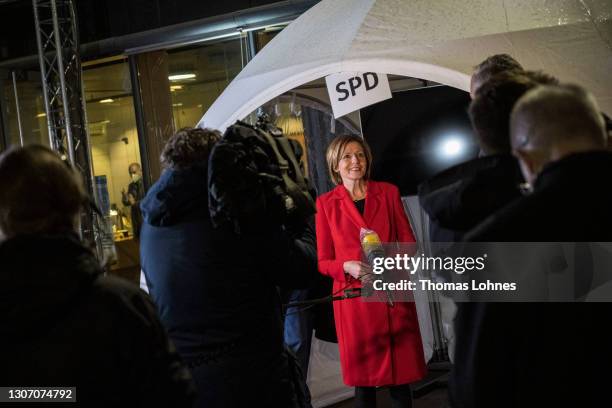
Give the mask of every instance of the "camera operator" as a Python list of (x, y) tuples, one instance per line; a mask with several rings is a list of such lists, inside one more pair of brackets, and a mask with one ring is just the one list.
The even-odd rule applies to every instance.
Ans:
[(276, 286), (299, 286), (307, 283), (316, 264), (314, 232), (305, 225), (294, 225), (291, 233), (279, 224), (269, 223), (251, 234), (238, 234), (228, 225), (213, 227), (208, 208), (207, 165), (211, 150), (220, 137), (219, 133), (211, 130), (186, 128), (179, 131), (168, 141), (160, 157), (165, 171), (140, 204), (144, 219), (141, 237), (141, 263), (147, 283), (163, 322), (181, 355), (190, 367), (198, 390), (197, 407), (244, 407), (253, 405), (284, 408), (297, 406), (295, 392), (289, 378), (288, 360), (284, 350), (280, 301)]

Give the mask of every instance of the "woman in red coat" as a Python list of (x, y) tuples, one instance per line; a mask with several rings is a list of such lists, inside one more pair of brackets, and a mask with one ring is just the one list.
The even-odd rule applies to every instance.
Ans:
[[(316, 229), (317, 235), (318, 264), (320, 272), (334, 278), (334, 293), (346, 287), (361, 287), (360, 280), (370, 267), (362, 262), (362, 251), (360, 241), (360, 231), (362, 227), (374, 230), (383, 242), (416, 242), (402, 205), (398, 188), (388, 183), (369, 181), (372, 160), (370, 150), (364, 140), (356, 136), (340, 136), (332, 141), (327, 150), (327, 162), (331, 177), (337, 187), (317, 199)], [(346, 385), (355, 386), (357, 407), (376, 407), (376, 386), (389, 386), (394, 407), (411, 407), (411, 393), (409, 384), (424, 377), (426, 370), (415, 305), (411, 302), (397, 302), (391, 307), (387, 302), (365, 302), (358, 298), (334, 302), (334, 312), (338, 337), (343, 378)]]

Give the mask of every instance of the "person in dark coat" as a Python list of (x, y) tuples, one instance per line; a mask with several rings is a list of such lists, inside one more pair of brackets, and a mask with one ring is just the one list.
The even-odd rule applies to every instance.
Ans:
[[(511, 122), (512, 149), (519, 159), (524, 176), (533, 188), (533, 192), (493, 215), (465, 236), (465, 240), (480, 242), (565, 242), (612, 241), (612, 187), (601, 179), (612, 175), (612, 153), (606, 151), (606, 138), (602, 118), (592, 96), (577, 86), (541, 86), (530, 91), (520, 99), (513, 110)], [(611, 402), (606, 377), (598, 374), (601, 367), (608, 367), (612, 362), (612, 351), (603, 345), (601, 328), (610, 318), (612, 310), (608, 303), (488, 303), (474, 314), (468, 335), (472, 345), (466, 353), (466, 367), (471, 368), (464, 372), (463, 392), (453, 402), (453, 407), (507, 407), (574, 406), (589, 407), (608, 406)], [(588, 273), (584, 268), (578, 268), (577, 273)]]
[(509, 203), (521, 197), (521, 185), (524, 181), (516, 158), (512, 156), (509, 133), (509, 119), (511, 110), (518, 99), (528, 90), (539, 84), (554, 83), (555, 79), (536, 72), (513, 72), (506, 72), (490, 77), (488, 81), (480, 85), (470, 105), (469, 112), (476, 138), (481, 149), (481, 157), (469, 161), (452, 167), (436, 175), (419, 186), (419, 196), (420, 204), (430, 217), (431, 223), (430, 237), (432, 242), (451, 242), (460, 241), (465, 233), (476, 226), (486, 218)]
[(133, 234), (136, 239), (139, 239), (142, 222), (142, 215), (140, 209), (140, 202), (145, 195), (145, 191), (142, 176), (142, 170), (140, 164), (136, 163), (131, 163), (128, 168), (131, 181), (128, 186), (128, 191), (122, 190), (122, 202), (124, 206), (130, 207), (131, 218)]
[[(606, 183), (601, 183), (599, 176), (607, 175), (609, 154), (605, 152), (607, 141), (603, 118), (597, 111), (591, 116), (590, 108), (597, 105), (591, 94), (576, 85), (561, 85), (556, 86), (539, 86), (522, 97), (513, 110), (511, 122), (511, 139), (514, 154), (519, 158), (522, 172), (533, 192), (484, 222), (466, 236), (469, 240), (494, 238), (503, 233), (505, 241), (527, 236), (536, 241), (570, 241), (605, 241), (611, 231), (606, 227), (609, 215), (606, 199), (611, 195)], [(581, 203), (570, 212), (579, 213), (581, 217), (568, 217), (560, 223), (558, 217), (571, 207), (568, 203)], [(521, 213), (521, 220), (505, 226), (499, 221)], [(543, 203), (552, 202), (553, 194), (559, 201), (548, 207)], [(594, 195), (598, 196), (596, 200), (586, 199)]]
[[(525, 182), (517, 160), (511, 153), (509, 123), (511, 110), (520, 97), (539, 83), (553, 83), (557, 80), (539, 73), (508, 71), (489, 76), (487, 82), (480, 84), (470, 105), (469, 114), (482, 153), (480, 157), (447, 169), (419, 186), (419, 201), (430, 218), (430, 237), (432, 242), (440, 243), (461, 241), (466, 233), (490, 216), (512, 202), (522, 197), (521, 184)], [(465, 356), (471, 348), (472, 340), (469, 335), (473, 322), (480, 314), (481, 303), (457, 303), (457, 309), (453, 324), (455, 334), (453, 347), (450, 351), (453, 358), (453, 367), (449, 381), (449, 392), (451, 401), (456, 399), (461, 400), (466, 388), (464, 382), (467, 374), (472, 368), (471, 355)]]
[(265, 227), (255, 234), (236, 234), (230, 224), (213, 228), (208, 210), (207, 161), (212, 147), (219, 138), (218, 132), (199, 129), (182, 129), (169, 140), (162, 154), (162, 163), (165, 169), (161, 177), (151, 188), (141, 204), (144, 221), (141, 237), (141, 263), (148, 287), (171, 338), (192, 372), (198, 389), (197, 407), (243, 407), (247, 406), (292, 407), (296, 404), (295, 392), (289, 380), (287, 356), (284, 351), (281, 307), (276, 285), (292, 287), (309, 284), (311, 271), (316, 271), (316, 255), (314, 231), (298, 227), (290, 233), (279, 225), (262, 223)]
[(76, 227), (82, 205), (88, 202), (80, 179), (55, 153), (42, 145), (8, 150), (0, 158), (0, 322), (0, 385), (12, 387), (76, 387), (76, 400), (81, 407), (190, 407), (193, 400), (194, 390), (189, 373), (171, 344), (148, 296), (138, 288), (121, 279), (105, 276), (93, 253), (80, 242)]

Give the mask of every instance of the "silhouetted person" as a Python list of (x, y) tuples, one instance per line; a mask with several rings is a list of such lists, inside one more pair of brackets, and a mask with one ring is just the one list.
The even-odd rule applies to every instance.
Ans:
[[(460, 241), (466, 233), (490, 216), (512, 202), (522, 197), (520, 186), (524, 181), (517, 160), (511, 153), (509, 124), (511, 111), (518, 99), (526, 92), (541, 83), (555, 83), (555, 79), (540, 73), (520, 71), (499, 72), (479, 87), (470, 105), (469, 113), (475, 135), (481, 150), (481, 157), (471, 160), (448, 169), (422, 184), (419, 188), (419, 197), (421, 204), (430, 217), (430, 237), (433, 242), (449, 242)], [(469, 389), (464, 382), (471, 377), (470, 372), (475, 370), (470, 346), (474, 340), (470, 337), (472, 324), (479, 319), (481, 303), (458, 303), (454, 324), (456, 342), (453, 357), (454, 364), (449, 383), (450, 400), (461, 400), (466, 398), (463, 394)]]
[(508, 54), (496, 54), (488, 57), (474, 68), (470, 83), (470, 95), (472, 99), (474, 98), (478, 89), (492, 77), (495, 75), (506, 72), (511, 73), (519, 73), (523, 71), (521, 64)]
[[(545, 240), (550, 237), (552, 241), (594, 241), (612, 237), (612, 230), (607, 229), (604, 221), (609, 219), (610, 213), (603, 203), (609, 194), (609, 186), (601, 181), (599, 175), (606, 176), (611, 155), (606, 151), (607, 141), (603, 118), (598, 111), (593, 111), (597, 106), (593, 97), (579, 86), (563, 85), (559, 86), (543, 86), (533, 90), (523, 97), (513, 111), (511, 123), (511, 141), (514, 154), (518, 157), (524, 177), (533, 189), (533, 193), (502, 213), (497, 214), (471, 234), (470, 238), (488, 238), (489, 234), (497, 234), (497, 227), (506, 239), (527, 235), (532, 239)], [(498, 221), (520, 212), (521, 221), (509, 228)], [(581, 217), (568, 217), (560, 224), (561, 214), (569, 214), (570, 202), (581, 204), (571, 209), (572, 214), (581, 214)], [(553, 206), (552, 198), (560, 199)], [(588, 198), (594, 195), (599, 198), (592, 200)], [(553, 236), (552, 231), (560, 233)], [(575, 228), (566, 228), (568, 224)], [(565, 193), (569, 196), (560, 198)]]
[(512, 201), (521, 197), (520, 186), (524, 181), (516, 159), (511, 153), (509, 129), (510, 113), (515, 103), (525, 92), (539, 84), (553, 83), (557, 80), (540, 73), (523, 71), (521, 72), (506, 72), (493, 76), (485, 83), (481, 85), (470, 105), (469, 112), (475, 136), (481, 151), (480, 157), (452, 167), (436, 175), (419, 186), (419, 197), (421, 205), (428, 214), (432, 223), (430, 237), (433, 242), (452, 242), (460, 240), (464, 234), (486, 218)]
[(131, 218), (133, 233), (135, 238), (139, 240), (142, 223), (142, 216), (140, 208), (140, 202), (145, 195), (144, 184), (142, 178), (142, 170), (140, 164), (136, 163), (131, 163), (128, 168), (131, 181), (128, 186), (128, 191), (122, 190), (122, 202), (124, 206), (129, 206), (131, 211)]
[[(531, 194), (516, 201), (491, 217), (466, 236), (466, 240), (482, 242), (565, 242), (612, 241), (612, 187), (606, 179), (612, 172), (612, 153), (606, 151), (606, 136), (602, 117), (592, 95), (576, 85), (539, 86), (525, 94), (517, 103), (511, 116), (511, 142), (514, 154), (519, 158), (523, 174), (534, 190)], [(611, 402), (606, 378), (597, 374), (601, 367), (611, 366), (612, 357), (610, 348), (595, 346), (607, 342), (600, 329), (609, 320), (612, 310), (608, 303), (553, 303), (489, 304), (479, 310), (479, 317), (473, 320), (470, 333), (473, 370), (465, 374), (463, 398), (454, 402), (456, 407), (607, 406)]]
[(77, 230), (80, 211), (88, 202), (80, 177), (47, 147), (33, 145), (25, 148), (11, 149), (0, 156), (0, 304), (0, 368), (0, 382), (3, 386), (52, 387), (76, 387), (76, 396), (79, 406), (100, 407), (115, 407), (190, 406), (192, 399), (192, 384), (189, 374), (171, 345), (148, 296), (138, 288), (122, 280), (102, 275), (102, 269), (91, 251), (80, 242)]
[(156, 304), (163, 322), (181, 355), (192, 371), (198, 390), (197, 407), (239, 408), (253, 406), (291, 408), (297, 403), (294, 386), (290, 380), (288, 359), (284, 350), (280, 300), (276, 287), (304, 287), (316, 271), (316, 249), (313, 230), (305, 226), (289, 231), (274, 223), (262, 223), (262, 228), (255, 233), (236, 234), (232, 225), (226, 224), (214, 228), (209, 215), (207, 173), (209, 154), (220, 137), (217, 131), (186, 127), (172, 136), (162, 151), (162, 164), (165, 169), (160, 178), (150, 189), (141, 204), (144, 220), (141, 238), (141, 262), (149, 290)]

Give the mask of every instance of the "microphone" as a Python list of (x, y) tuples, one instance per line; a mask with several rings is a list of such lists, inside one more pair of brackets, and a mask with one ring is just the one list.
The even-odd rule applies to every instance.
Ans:
[(369, 265), (373, 265), (376, 258), (385, 257), (385, 251), (382, 245), (382, 243), (378, 235), (375, 231), (364, 228), (361, 228), (360, 233), (360, 238), (362, 249), (364, 253), (366, 259)]
[[(363, 253), (367, 262), (370, 266), (374, 265), (374, 261), (376, 258), (385, 257), (385, 252), (378, 234), (374, 231), (366, 228), (360, 228), (360, 240)], [(373, 294), (373, 286), (372, 286), (370, 277), (368, 277), (368, 282), (362, 282), (362, 296), (369, 297)]]
[[(387, 255), (378, 234), (374, 231), (366, 228), (360, 228), (360, 240), (363, 252), (367, 261), (370, 266), (374, 266), (375, 259), (379, 258), (383, 258)], [(371, 278), (364, 286), (362, 281), (362, 297), (370, 297), (374, 291)], [(389, 306), (393, 307), (393, 301), (391, 295), (387, 290), (385, 292)], [(379, 276), (384, 282), (384, 273)]]

